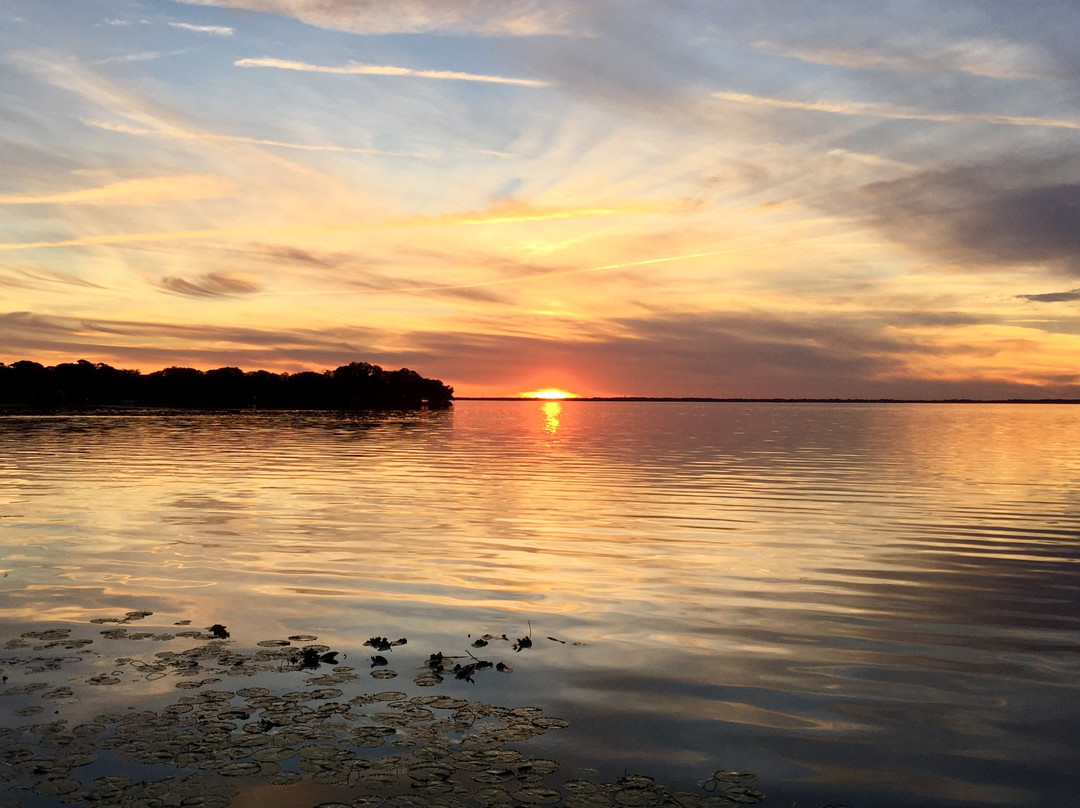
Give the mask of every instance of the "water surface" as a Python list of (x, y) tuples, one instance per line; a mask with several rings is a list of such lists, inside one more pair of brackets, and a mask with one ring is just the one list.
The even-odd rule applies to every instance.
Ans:
[(412, 692), (412, 671), (430, 652), (462, 653), (479, 633), (532, 636), (534, 647), (515, 653), (506, 642), (488, 651), (514, 666), (513, 675), (444, 682), (440, 690), (507, 705), (534, 704), (571, 721), (569, 728), (534, 743), (569, 770), (588, 765), (608, 777), (642, 771), (675, 788), (695, 789), (717, 767), (755, 771), (770, 804), (1066, 806), (1080, 801), (1080, 567), (1080, 407), (1043, 405), (921, 405), (458, 402), (451, 411), (362, 417), (285, 413), (0, 418), (0, 639), (43, 625), (85, 625), (89, 619), (144, 608), (164, 627), (183, 617), (199, 627), (225, 622), (238, 644), (304, 632), (364, 660), (371, 635), (408, 636), (393, 686)]

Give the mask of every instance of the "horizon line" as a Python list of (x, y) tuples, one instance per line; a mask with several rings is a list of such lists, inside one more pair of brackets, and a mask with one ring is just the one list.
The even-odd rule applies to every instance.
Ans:
[(990, 399), (968, 398), (939, 398), (933, 399), (901, 398), (777, 397), (710, 397), (688, 396), (571, 396), (555, 399), (525, 396), (452, 396), (451, 401), (512, 401), (558, 403), (569, 401), (602, 402), (611, 402), (728, 403), (855, 403), (882, 404), (901, 403), (905, 404), (960, 403), (987, 404), (1080, 404), (1080, 398), (996, 398)]

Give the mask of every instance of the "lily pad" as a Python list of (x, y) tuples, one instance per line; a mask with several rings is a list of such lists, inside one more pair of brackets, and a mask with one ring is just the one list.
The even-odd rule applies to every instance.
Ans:
[(535, 786), (527, 786), (515, 792), (514, 796), (517, 801), (527, 805), (546, 805), (558, 802), (561, 798), (561, 793), (554, 789)]

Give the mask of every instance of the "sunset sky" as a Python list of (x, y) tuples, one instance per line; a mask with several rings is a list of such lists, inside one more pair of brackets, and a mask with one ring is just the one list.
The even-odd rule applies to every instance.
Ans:
[(171, 365), (300, 371), (365, 361), (441, 379), (467, 397), (557, 388), (584, 395), (764, 397), (1080, 397), (1080, 9), (1074, 0), (663, 0), (4, 0), (0, 10), (0, 361), (90, 361), (150, 371)]

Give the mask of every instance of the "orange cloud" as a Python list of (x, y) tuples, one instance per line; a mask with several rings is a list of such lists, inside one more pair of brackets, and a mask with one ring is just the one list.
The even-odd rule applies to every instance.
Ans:
[(11, 205), (55, 204), (90, 204), (151, 205), (166, 201), (189, 200), (225, 196), (234, 190), (233, 183), (223, 178), (208, 176), (171, 176), (120, 181), (103, 186), (42, 194), (29, 193), (0, 195), (0, 204)]
[(484, 210), (433, 216), (414, 216), (397, 219), (339, 225), (229, 228), (141, 233), (130, 233), (83, 237), (54, 241), (44, 241), (0, 244), (0, 252), (45, 248), (88, 246), (133, 242), (142, 242), (211, 237), (326, 233), (395, 227), (471, 225), (492, 225), (533, 222), (546, 220), (664, 212), (669, 207), (653, 204), (631, 204), (590, 207), (537, 207), (518, 201), (499, 202)]

